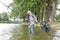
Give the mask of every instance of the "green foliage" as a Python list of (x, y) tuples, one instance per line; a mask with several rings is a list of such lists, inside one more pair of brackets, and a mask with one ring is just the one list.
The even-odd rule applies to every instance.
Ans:
[(56, 20), (59, 21), (60, 21), (60, 14), (58, 15), (56, 15)]
[(12, 2), (13, 6), (12, 4), (13, 11), (12, 9), (12, 14), (16, 16), (20, 15), (21, 17), (25, 17), (26, 15), (27, 10), (31, 10), (33, 12), (37, 14), (38, 12), (38, 2), (40, 6), (40, 8), (43, 8), (46, 4), (46, 0), (13, 0), (13, 4)]
[[(27, 12), (28, 10), (31, 10), (33, 13), (35, 13), (35, 14), (37, 17), (41, 17), (42, 18), (42, 13), (44, 13), (44, 11), (43, 11), (45, 9), (49, 11), (52, 11), (52, 3), (53, 3), (53, 0), (50, 0), (50, 1), (49, 0), (13, 0), (13, 3), (10, 4), (12, 8), (12, 15), (13, 17), (17, 17), (20, 16), (21, 18), (25, 18), (27, 14)], [(50, 5), (50, 10), (47, 9), (49, 8)], [(45, 13), (48, 14), (48, 13)], [(41, 11), (39, 12), (39, 11)], [(38, 14), (40, 14), (38, 15)], [(40, 15), (40, 16), (39, 16)]]
[(4, 13), (0, 14), (0, 21), (8, 21), (9, 18), (8, 17), (7, 13), (3, 12)]

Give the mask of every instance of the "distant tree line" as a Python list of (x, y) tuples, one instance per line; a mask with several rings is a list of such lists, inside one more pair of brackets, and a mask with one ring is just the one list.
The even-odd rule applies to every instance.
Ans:
[(8, 21), (9, 19), (9, 18), (6, 12), (2, 12), (4, 13), (0, 13), (0, 21)]

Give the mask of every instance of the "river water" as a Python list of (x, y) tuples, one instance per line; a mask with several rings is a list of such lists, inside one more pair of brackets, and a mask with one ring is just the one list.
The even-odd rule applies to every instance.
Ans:
[[(0, 23), (0, 40), (45, 40), (43, 39), (48, 40), (50, 40), (50, 38), (48, 38), (48, 35), (52, 37), (51, 34), (52, 36), (52, 32), (48, 33), (49, 34), (45, 33), (42, 29), (41, 30), (39, 26), (38, 29), (36, 26), (35, 33), (34, 35), (28, 33), (28, 27), (27, 26), (23, 26), (20, 24), (10, 24)], [(60, 40), (60, 30), (56, 30), (55, 35), (53, 38), (53, 40)]]
[(56, 30), (55, 34), (53, 38), (53, 40), (60, 40), (60, 30)]
[(18, 24), (8, 24), (0, 23), (0, 40), (9, 40), (10, 38), (11, 36), (12, 38), (13, 32), (12, 34), (12, 29), (16, 28), (14, 27), (21, 26)]

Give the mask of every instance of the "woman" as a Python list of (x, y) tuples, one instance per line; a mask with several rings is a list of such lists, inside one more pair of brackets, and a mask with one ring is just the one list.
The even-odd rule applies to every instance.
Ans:
[(29, 10), (30, 11), (27, 11), (28, 16), (29, 14), (29, 27), (28, 25), (29, 31), (30, 33), (34, 33), (34, 28), (35, 20), (37, 23), (37, 19), (33, 13)]

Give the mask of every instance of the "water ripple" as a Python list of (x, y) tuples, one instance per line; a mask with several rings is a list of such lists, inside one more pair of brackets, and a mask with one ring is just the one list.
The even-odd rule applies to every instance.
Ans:
[(18, 26), (20, 26), (20, 24), (6, 24), (0, 23), (0, 40), (9, 40), (10, 38), (10, 36), (11, 38), (13, 34), (12, 29)]

